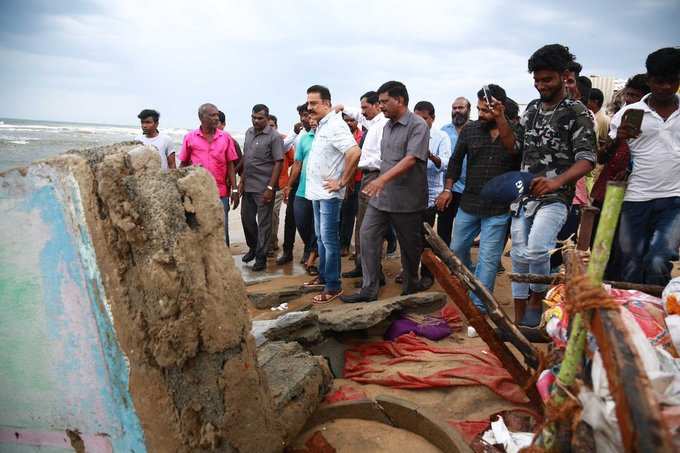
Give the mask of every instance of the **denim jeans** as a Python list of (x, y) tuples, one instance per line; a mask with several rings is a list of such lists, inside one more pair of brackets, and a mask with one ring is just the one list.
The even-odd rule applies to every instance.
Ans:
[[(471, 268), (471, 261), (470, 252), (474, 239), (481, 234), (477, 264), (475, 268), (475, 275), (488, 290), (493, 293), (499, 263), (505, 244), (507, 228), (510, 214), (504, 214), (488, 217), (482, 217), (471, 214), (460, 208), (455, 218), (453, 234), (452, 250), (461, 260), (466, 267)], [(486, 307), (476, 295), (471, 293), (471, 298), (474, 304), (484, 311)]]
[(678, 249), (680, 245), (680, 197), (670, 197), (640, 202), (624, 202), (622, 207), (618, 240), (620, 249), (622, 279), (626, 282), (652, 284), (665, 286), (671, 278), (672, 262), (678, 259)]
[(294, 217), (296, 224), (297, 230), (304, 244), (304, 257), (308, 259), (310, 252), (317, 250), (317, 242), (315, 230), (314, 213), (311, 201), (303, 197), (295, 196), (294, 199)]
[(225, 241), (228, 248), (230, 244), (229, 236), (229, 232), (228, 215), (230, 208), (230, 197), (226, 196), (220, 198), (223, 208), (224, 214)]
[[(512, 240), (511, 260), (513, 273), (530, 273), (540, 275), (550, 275), (550, 258), (549, 251), (555, 248), (557, 236), (567, 219), (568, 211), (566, 204), (554, 202), (542, 206), (537, 209), (533, 217), (526, 217), (524, 208), (520, 209), (518, 215), (512, 218), (511, 230)], [(529, 295), (529, 289), (535, 293), (541, 293), (547, 291), (549, 285), (512, 282), (512, 293), (514, 299), (526, 299)]]
[(335, 292), (341, 289), (340, 276), (341, 259), (340, 254), (340, 242), (339, 235), (340, 215), (342, 200), (338, 198), (323, 200), (313, 200), (314, 223), (317, 240), (317, 244), (320, 262), (319, 263), (319, 276), (321, 281), (325, 283), (325, 292)]

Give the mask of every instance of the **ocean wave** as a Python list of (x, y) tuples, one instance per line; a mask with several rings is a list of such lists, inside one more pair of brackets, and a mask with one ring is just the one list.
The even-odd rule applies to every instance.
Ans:
[(24, 140), (7, 140), (8, 143), (20, 145), (25, 145), (29, 143), (28, 141)]
[(139, 134), (140, 130), (136, 128), (111, 126), (81, 126), (75, 125), (71, 126), (65, 125), (56, 126), (33, 124), (3, 124), (0, 124), (0, 131), (14, 132), (67, 132), (87, 134), (109, 134), (132, 135)]

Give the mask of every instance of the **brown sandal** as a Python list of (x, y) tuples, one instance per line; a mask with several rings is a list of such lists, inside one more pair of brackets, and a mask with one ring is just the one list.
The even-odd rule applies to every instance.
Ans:
[(321, 282), (320, 277), (318, 277), (318, 276), (307, 282), (303, 283), (303, 287), (311, 289), (322, 289), (325, 287), (325, 283)]
[(313, 297), (313, 305), (323, 305), (327, 304), (331, 302), (343, 294), (342, 289), (334, 293), (324, 292)]

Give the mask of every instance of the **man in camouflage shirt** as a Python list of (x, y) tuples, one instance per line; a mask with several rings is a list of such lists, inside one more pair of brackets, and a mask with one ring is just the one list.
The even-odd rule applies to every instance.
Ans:
[[(569, 65), (574, 59), (568, 48), (557, 43), (539, 48), (529, 60), (528, 67), (533, 76), (540, 99), (531, 102), (521, 118), (515, 144), (515, 150), (522, 158), (521, 170), (535, 175), (529, 193), (510, 206), (514, 214), (511, 227), (512, 241), (511, 259), (514, 273), (550, 274), (550, 260), (549, 251), (555, 247), (557, 235), (565, 223), (575, 190), (575, 182), (592, 169), (596, 160), (596, 142), (593, 122), (585, 106), (580, 102), (568, 98), (564, 84)], [(548, 285), (512, 282), (516, 321), (520, 324), (533, 327), (539, 324), (541, 312), (541, 305)]]

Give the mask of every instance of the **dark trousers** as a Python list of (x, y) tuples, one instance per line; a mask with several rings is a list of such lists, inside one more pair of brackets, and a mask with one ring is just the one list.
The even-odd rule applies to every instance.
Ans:
[[(361, 226), (363, 222), (370, 198), (359, 191), (358, 196), (358, 207), (356, 217), (355, 236), (356, 258), (356, 268), (361, 268)], [(364, 187), (379, 176), (379, 171), (374, 171), (372, 172), (364, 172), (364, 174), (360, 186)], [(392, 243), (396, 240), (394, 230), (391, 226), (387, 231), (384, 238), (390, 243)], [(379, 245), (382, 251), (382, 238)]]
[[(442, 212), (437, 211), (436, 206), (425, 209), (423, 216), (423, 222), (427, 222), (433, 228), (437, 217), (439, 222), (441, 221)], [(421, 265), (421, 277), (426, 278), (431, 278), (433, 277), (429, 269), (425, 265)], [(423, 248), (430, 248), (424, 238), (425, 231), (423, 227)], [(438, 231), (439, 236), (441, 236)]]
[(296, 193), (298, 186), (297, 184), (291, 188), (290, 194), (286, 205), (285, 216), (284, 232), (283, 253), (285, 254), (289, 253), (292, 254), (294, 246), (296, 227), (294, 208), (295, 191)]
[(307, 258), (311, 252), (317, 250), (317, 238), (316, 238), (314, 221), (313, 206), (311, 201), (303, 197), (295, 196), (293, 201), (295, 214), (295, 221), (298, 232), (304, 244), (304, 257)]
[(623, 280), (629, 282), (666, 286), (671, 279), (672, 261), (678, 260), (678, 250), (680, 246), (680, 197), (670, 197), (640, 202), (624, 202), (621, 211), (619, 234), (618, 238), (621, 255), (621, 270)]
[(230, 208), (230, 199), (227, 195), (226, 197), (221, 197), (220, 200), (222, 204), (224, 213), (224, 220), (225, 236), (225, 240), (228, 248), (230, 244), (229, 234), (229, 230), (228, 215)]
[(273, 200), (269, 203), (264, 204), (260, 193), (247, 192), (242, 196), (241, 218), (247, 245), (250, 250), (255, 250), (256, 260), (261, 261), (266, 260), (266, 254), (271, 239), (272, 227), (272, 217), (274, 204)]
[(346, 196), (342, 203), (341, 216), (340, 242), (341, 248), (349, 248), (351, 244), (351, 241), (354, 230), (354, 225), (358, 210), (359, 196), (358, 194), (361, 189), (361, 182), (357, 182), (354, 186), (353, 190)]
[(437, 212), (437, 233), (448, 246), (451, 247), (451, 243), (454, 220), (456, 216), (460, 202), (461, 194), (457, 192), (452, 192), (453, 197), (450, 204), (443, 212)]
[(380, 265), (382, 256), (382, 243), (391, 223), (394, 227), (401, 251), (401, 261), (404, 279), (402, 286), (403, 291), (407, 293), (415, 292), (420, 288), (418, 275), (420, 264), (420, 258), (423, 250), (422, 241), (422, 228), (423, 212), (403, 213), (393, 213), (379, 210), (369, 205), (366, 211), (361, 228), (361, 247), (362, 251), (361, 262), (363, 274), (362, 294), (371, 297), (377, 297), (379, 288)]

